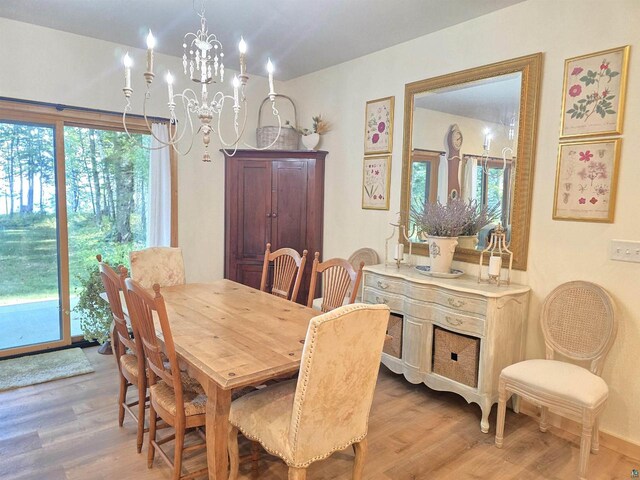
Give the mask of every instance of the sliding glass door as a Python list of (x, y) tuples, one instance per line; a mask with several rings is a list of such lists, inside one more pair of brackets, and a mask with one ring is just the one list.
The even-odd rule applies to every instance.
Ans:
[(55, 149), (55, 129), (51, 126), (23, 123), (0, 122), (0, 351), (61, 342), (64, 338), (61, 311), (61, 292), (58, 247), (60, 237), (57, 204), (57, 175)]
[(110, 265), (127, 264), (129, 251), (145, 248), (147, 236), (147, 217), (149, 182), (150, 135), (134, 134), (128, 136), (125, 132), (72, 126), (64, 126), (65, 170), (69, 251), (70, 298), (71, 310), (71, 336), (83, 335), (83, 320), (89, 320), (86, 312), (76, 308), (82, 289), (82, 284), (97, 267), (96, 254), (101, 254)]
[[(110, 265), (127, 264), (129, 251), (146, 247), (149, 221), (148, 211), (150, 192), (149, 173), (151, 138), (144, 120), (132, 118), (130, 135), (122, 130), (122, 116), (104, 113), (0, 100), (0, 358), (67, 345), (84, 337), (107, 339), (109, 314), (101, 318), (94, 314), (107, 305), (95, 297), (102, 286), (91, 282), (97, 278), (96, 254), (101, 254)], [(174, 202), (175, 176), (171, 175), (171, 204)], [(171, 169), (175, 172), (175, 159), (170, 152)], [(172, 205), (171, 223), (175, 226), (175, 209)]]

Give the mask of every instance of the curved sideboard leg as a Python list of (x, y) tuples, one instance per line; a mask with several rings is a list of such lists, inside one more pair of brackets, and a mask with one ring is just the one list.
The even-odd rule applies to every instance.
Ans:
[(483, 400), (480, 406), (482, 412), (482, 416), (481, 420), (480, 425), (481, 432), (485, 434), (489, 432), (490, 425), (488, 420), (492, 407), (493, 403), (489, 400)]

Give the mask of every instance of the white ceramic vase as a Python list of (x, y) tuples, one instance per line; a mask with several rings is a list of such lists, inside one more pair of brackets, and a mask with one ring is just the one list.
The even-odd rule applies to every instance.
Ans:
[(463, 249), (475, 250), (479, 242), (477, 233), (476, 235), (460, 236), (458, 238), (458, 246)]
[(429, 248), (430, 262), (430, 271), (433, 273), (450, 273), (455, 249), (458, 244), (458, 237), (446, 237), (426, 236), (426, 240)]
[(304, 146), (307, 150), (314, 150), (315, 148), (318, 144), (320, 139), (320, 135), (317, 133), (311, 133), (313, 134), (303, 135), (302, 138), (302, 142)]

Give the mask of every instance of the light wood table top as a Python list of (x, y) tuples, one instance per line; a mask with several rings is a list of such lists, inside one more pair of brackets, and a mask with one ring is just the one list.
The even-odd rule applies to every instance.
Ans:
[(231, 390), (249, 385), (256, 385), (283, 374), (295, 372), (299, 368), (303, 345), (309, 321), (320, 312), (228, 280), (220, 280), (209, 284), (191, 284), (162, 288), (177, 354), (187, 366), (189, 373), (201, 383), (208, 396), (206, 429), (209, 478), (218, 480), (227, 478), (227, 432)]

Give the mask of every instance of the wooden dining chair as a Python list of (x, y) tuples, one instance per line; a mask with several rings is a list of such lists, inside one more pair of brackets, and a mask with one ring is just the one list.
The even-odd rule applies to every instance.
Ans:
[(357, 296), (362, 275), (362, 269), (364, 266), (364, 262), (360, 262), (359, 270), (356, 271), (347, 260), (340, 258), (333, 258), (319, 263), (319, 252), (316, 252), (314, 258), (307, 306), (313, 309), (316, 287), (317, 275), (322, 273), (322, 288), (323, 294), (320, 302), (319, 309), (323, 312), (327, 312), (345, 304), (353, 304)]
[[(362, 262), (364, 263), (364, 266), (372, 265), (376, 265), (380, 263), (378, 254), (374, 249), (367, 247), (356, 249), (348, 259), (348, 261), (352, 266), (354, 270), (357, 270)], [(361, 302), (362, 298), (361, 292), (358, 290), (355, 300), (355, 302)], [(352, 292), (349, 292), (349, 296), (350, 296)]]
[[(206, 474), (207, 468), (182, 475), (182, 457), (185, 452), (206, 448), (206, 443), (202, 442), (184, 447), (186, 431), (205, 426), (205, 413), (207, 398), (200, 384), (184, 372), (180, 371), (165, 304), (158, 284), (153, 285), (154, 296), (150, 294), (145, 288), (129, 277), (125, 280), (127, 305), (133, 321), (137, 322), (140, 336), (147, 361), (150, 399), (148, 463), (148, 468), (152, 467), (156, 451), (171, 468), (173, 480), (188, 479)], [(175, 434), (160, 439), (156, 438), (158, 414), (170, 426), (174, 428)], [(164, 352), (169, 362), (163, 361), (161, 345), (154, 326), (154, 313), (156, 314), (161, 328), (164, 345)], [(175, 438), (173, 462), (160, 446)], [(201, 430), (200, 435), (204, 439)]]
[(131, 271), (131, 278), (142, 285), (145, 288), (150, 288), (155, 284), (165, 287), (176, 285), (181, 285), (185, 283), (185, 273), (182, 249), (178, 247), (151, 247), (136, 251), (132, 251), (129, 256)]
[[(542, 408), (539, 428), (544, 433), (547, 429), (547, 416), (549, 410), (576, 421), (582, 424), (578, 478), (583, 480), (587, 478), (589, 452), (597, 453), (599, 449), (599, 431), (598, 416), (604, 409), (608, 395), (608, 386), (601, 376), (604, 360), (614, 341), (617, 330), (617, 322), (613, 300), (603, 288), (590, 282), (572, 281), (561, 285), (552, 291), (544, 302), (540, 321), (546, 347), (546, 359), (531, 359), (511, 365), (503, 369), (499, 378), (498, 391), (499, 397), (495, 444), (501, 449), (503, 443), (506, 403), (513, 393)], [(588, 368), (564, 361), (554, 360), (557, 352), (563, 358), (588, 364)]]
[[(120, 381), (118, 404), (118, 418), (119, 426), (123, 426), (125, 411), (129, 413), (137, 422), (137, 452), (141, 452), (143, 441), (147, 393), (145, 367), (145, 362), (142, 344), (135, 339), (139, 338), (133, 325), (134, 339), (130, 336), (128, 327), (123, 309), (121, 293), (124, 288), (124, 281), (127, 276), (127, 269), (120, 265), (118, 274), (107, 264), (102, 261), (101, 255), (96, 256), (99, 263), (99, 271), (107, 297), (113, 320), (112, 344), (113, 352), (117, 362)], [(130, 386), (137, 386), (138, 400), (127, 403), (127, 391)], [(137, 406), (137, 415), (132, 409)]]
[(269, 268), (270, 262), (273, 262), (273, 274), (270, 293), (284, 299), (296, 301), (301, 283), (308, 251), (304, 250), (302, 256), (295, 250), (290, 248), (281, 248), (273, 252), (270, 251), (271, 244), (267, 243), (264, 259), (260, 290), (267, 292), (267, 283), (269, 275)]
[(307, 467), (314, 462), (328, 457), (334, 452), (352, 445), (355, 451), (352, 479), (361, 480), (367, 448), (368, 419), (379, 369), (380, 360), (389, 314), (388, 306), (359, 304), (345, 306), (311, 319), (305, 339), (298, 379), (276, 384), (250, 393), (232, 402), (230, 409), (228, 446), (230, 459), (230, 480), (237, 480), (239, 466), (238, 431), (251, 440), (257, 441), (270, 453), (283, 459), (288, 466), (290, 480), (305, 480)]

